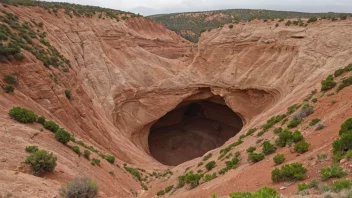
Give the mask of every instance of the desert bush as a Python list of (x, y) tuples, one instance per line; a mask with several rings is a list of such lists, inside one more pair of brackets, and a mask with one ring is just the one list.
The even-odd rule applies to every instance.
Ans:
[(262, 151), (265, 155), (269, 155), (275, 152), (276, 151), (276, 147), (275, 146), (271, 144), (269, 140), (265, 140), (262, 147)]
[(15, 89), (13, 85), (7, 85), (3, 88), (5, 92), (5, 93), (9, 93), (14, 92), (14, 88)]
[(350, 86), (351, 84), (352, 86), (352, 77), (350, 77), (348, 78), (343, 80), (341, 84), (340, 83), (336, 91), (338, 92), (345, 88), (346, 87)]
[(184, 178), (185, 178), (185, 182), (186, 184), (190, 184), (193, 187), (197, 186), (198, 184), (199, 186), (199, 182), (201, 178), (201, 175), (197, 174), (192, 174), (194, 173), (190, 172), (186, 174)]
[(338, 69), (334, 72), (334, 76), (337, 77), (341, 75), (345, 72), (345, 69), (340, 69), (342, 68)]
[(163, 190), (161, 190), (157, 192), (156, 195), (159, 196), (163, 196), (165, 193), (165, 191)]
[(138, 170), (138, 169), (126, 166), (124, 167), (126, 171), (133, 175), (139, 182), (140, 180), (141, 182), (142, 178)]
[(316, 22), (318, 20), (317, 17), (313, 17), (309, 18), (310, 19), (306, 22), (311, 23)]
[(314, 103), (315, 103), (319, 100), (317, 98), (313, 98), (312, 101)]
[(17, 78), (13, 75), (4, 75), (4, 76), (3, 80), (7, 83), (11, 85), (17, 85), (18, 83), (18, 82)]
[(237, 192), (229, 194), (230, 198), (280, 198), (280, 196), (274, 189), (266, 187), (263, 187), (263, 188), (257, 191), (252, 194), (248, 192)]
[(62, 128), (60, 128), (60, 130), (59, 128), (55, 134), (55, 139), (60, 142), (64, 144), (65, 144), (70, 141), (71, 137), (71, 134), (67, 132), (67, 131)]
[(37, 146), (27, 146), (25, 150), (26, 152), (33, 153), (39, 150)]
[(335, 192), (339, 192), (345, 189), (350, 189), (352, 186), (352, 182), (349, 180), (347, 179), (343, 179), (345, 180), (337, 180), (333, 182), (332, 189)]
[(297, 104), (295, 104), (293, 105), (289, 107), (288, 106), (287, 113), (285, 114), (290, 115), (295, 112), (295, 111), (301, 107), (301, 105)]
[(302, 154), (308, 151), (308, 149), (310, 146), (310, 144), (306, 142), (303, 140), (304, 141), (300, 141), (300, 142), (295, 144), (294, 149), (295, 152), (298, 153)]
[(304, 140), (304, 138), (300, 131), (297, 130), (293, 133), (292, 138), (293, 142), (297, 143), (303, 140)]
[(56, 163), (57, 157), (52, 153), (47, 152), (49, 151), (43, 150), (37, 150), (36, 152), (32, 153), (26, 158), (25, 163), (31, 165), (31, 167), (35, 173), (35, 174), (39, 174), (45, 172), (51, 172), (55, 169), (56, 165)]
[(337, 157), (338, 158), (343, 156), (348, 150), (352, 150), (352, 131), (348, 131), (350, 132), (343, 133), (341, 137), (338, 139), (334, 141), (333, 146), (333, 150), (335, 157)]
[(81, 152), (79, 147), (77, 146), (73, 146), (72, 149), (74, 152), (80, 156), (81, 156)]
[(316, 131), (321, 130), (325, 128), (325, 124), (323, 122), (319, 122), (316, 126), (315, 129)]
[(95, 165), (100, 166), (100, 160), (95, 158), (93, 158), (91, 163), (94, 167)]
[(65, 92), (64, 92), (67, 99), (71, 100), (71, 91), (68, 89), (66, 89)]
[(248, 161), (254, 163), (256, 163), (264, 159), (265, 155), (262, 153), (257, 153), (251, 152), (253, 153), (249, 153), (248, 156)]
[(212, 170), (215, 166), (216, 164), (216, 162), (214, 161), (210, 161), (212, 162), (207, 163), (205, 166), (208, 171)]
[(25, 56), (21, 53), (16, 53), (15, 56), (14, 56), (16, 60), (20, 61), (24, 60)]
[(86, 159), (90, 160), (90, 154), (91, 154), (89, 150), (84, 150), (83, 155)]
[(285, 114), (281, 115), (277, 115), (272, 117), (268, 120), (267, 119), (266, 125), (265, 123), (262, 127), (264, 131), (266, 131), (276, 124), (277, 123), (278, 123), (283, 120), (286, 116)]
[(275, 141), (275, 144), (280, 147), (286, 147), (284, 146), (288, 145), (292, 144), (293, 140), (293, 136), (292, 132), (286, 129), (279, 134), (279, 138)]
[(340, 129), (339, 134), (342, 135), (350, 131), (352, 131), (352, 118), (347, 119), (344, 123), (343, 122)]
[(13, 107), (9, 112), (10, 117), (14, 119), (19, 122), (24, 123), (32, 123), (37, 121), (37, 116), (34, 112), (29, 110), (25, 108), (17, 107)]
[(253, 134), (257, 131), (257, 128), (252, 128), (248, 130), (246, 134), (246, 136), (249, 136)]
[(279, 154), (275, 155), (273, 159), (276, 165), (282, 164), (286, 159), (284, 155), (282, 154)]
[(339, 16), (341, 20), (346, 20), (348, 15), (346, 14), (340, 14)]
[(251, 153), (255, 151), (256, 149), (256, 147), (250, 146), (250, 147), (246, 149), (247, 153)]
[(44, 128), (45, 128), (55, 133), (56, 132), (57, 132), (59, 128), (59, 124), (58, 126), (54, 121), (47, 120), (49, 121), (45, 121), (44, 124)]
[(309, 189), (309, 186), (305, 183), (299, 183), (298, 186), (298, 190), (299, 192), (305, 190)]
[(199, 162), (197, 167), (202, 166), (204, 163), (203, 162)]
[(308, 185), (309, 188), (313, 188), (318, 189), (319, 184), (318, 180), (315, 180), (315, 179), (311, 181)]
[(171, 191), (173, 189), (174, 185), (171, 185), (165, 188), (165, 193), (167, 193)]
[(332, 75), (329, 75), (326, 79), (321, 82), (322, 88), (321, 86), (321, 91), (326, 91), (331, 89), (335, 87), (336, 85), (336, 81), (335, 83), (334, 79)]
[(209, 153), (209, 154), (203, 157), (203, 161), (206, 161), (212, 157), (212, 153)]
[(309, 126), (313, 126), (320, 122), (321, 120), (318, 118), (316, 118), (312, 120), (311, 121), (309, 124)]
[(110, 164), (114, 164), (115, 160), (115, 157), (111, 155), (109, 155), (105, 158)]
[(306, 177), (307, 169), (303, 167), (303, 165), (299, 163), (291, 163), (293, 164), (288, 164), (281, 167), (281, 170), (277, 168), (275, 168), (272, 172), (272, 181), (275, 182), (279, 182), (293, 180), (301, 180), (305, 178)]
[(343, 168), (337, 165), (333, 165), (330, 167), (322, 168), (320, 171), (320, 175), (322, 179), (322, 180), (326, 180), (330, 178), (339, 178), (343, 177), (348, 174), (343, 170)]
[(289, 128), (294, 128), (298, 126), (302, 121), (302, 119), (294, 119), (290, 121), (287, 126)]
[(216, 178), (217, 178), (216, 173), (212, 173), (214, 174), (206, 174), (204, 177), (204, 181), (207, 182), (212, 180)]
[(237, 168), (239, 161), (240, 160), (236, 157), (233, 157), (231, 161), (227, 161), (225, 162), (227, 170), (228, 169), (232, 169)]
[(297, 113), (293, 116), (293, 120), (300, 120), (314, 113), (314, 109), (311, 105), (307, 104), (304, 104), (299, 112)]
[(284, 130), (280, 127), (279, 127), (277, 128), (276, 128), (273, 130), (274, 134), (279, 134)]
[(234, 154), (236, 158), (240, 156), (242, 154), (238, 151), (236, 152), (234, 153), (236, 154)]
[(44, 125), (44, 124), (46, 120), (44, 116), (40, 116), (40, 118), (39, 116), (37, 122), (43, 125)]
[(321, 162), (327, 159), (328, 157), (326, 153), (321, 153), (323, 154), (317, 154), (317, 158), (319, 162)]
[(59, 189), (59, 193), (62, 197), (73, 198), (93, 198), (97, 196), (98, 190), (98, 186), (96, 182), (88, 178), (75, 177), (73, 181), (67, 183), (66, 187), (63, 187)]

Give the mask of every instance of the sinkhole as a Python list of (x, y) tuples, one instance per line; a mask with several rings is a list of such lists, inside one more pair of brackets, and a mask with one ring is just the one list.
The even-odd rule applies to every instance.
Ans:
[(186, 101), (179, 104), (176, 108), (169, 112), (151, 126), (148, 140), (150, 153), (158, 161), (166, 165), (174, 166), (201, 156), (210, 150), (214, 149), (223, 145), (228, 140), (233, 137), (242, 129), (243, 125), (241, 117), (234, 112), (226, 105), (224, 100), (218, 96), (214, 96), (208, 99), (200, 100)]

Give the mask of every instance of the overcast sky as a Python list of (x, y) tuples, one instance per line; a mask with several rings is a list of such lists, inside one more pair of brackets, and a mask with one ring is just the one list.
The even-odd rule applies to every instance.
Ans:
[(203, 11), (221, 9), (234, 9), (238, 8), (259, 9), (283, 10), (290, 11), (315, 12), (352, 12), (352, 0), (48, 0), (51, 1), (62, 1), (79, 4), (88, 5), (93, 5), (110, 8), (139, 13), (143, 15), (147, 15), (165, 13), (199, 11)]

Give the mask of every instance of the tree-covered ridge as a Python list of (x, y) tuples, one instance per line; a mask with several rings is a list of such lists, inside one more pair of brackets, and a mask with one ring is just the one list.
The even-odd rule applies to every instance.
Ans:
[[(343, 16), (347, 16), (346, 14), (332, 13), (308, 13), (298, 12), (282, 11), (262, 10), (240, 9), (232, 9), (228, 10), (223, 10), (203, 12), (178, 13), (170, 14), (164, 14), (148, 16), (153, 20), (164, 25), (168, 28), (180, 34), (185, 38), (193, 42), (197, 42), (200, 34), (204, 31), (221, 27), (225, 24), (232, 23), (237, 23), (243, 21), (250, 21), (255, 19), (259, 19), (265, 22), (271, 20), (280, 20), (296, 18), (298, 19), (303, 18), (310, 18), (314, 17), (335, 20)], [(188, 34), (184, 34), (185, 30), (191, 30), (195, 35)]]

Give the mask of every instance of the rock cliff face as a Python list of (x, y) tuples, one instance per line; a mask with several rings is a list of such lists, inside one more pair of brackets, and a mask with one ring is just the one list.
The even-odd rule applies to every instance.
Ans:
[[(217, 97), (240, 117), (239, 125), (243, 126), (242, 130), (227, 134), (214, 146), (208, 147), (196, 156), (199, 156), (210, 149), (221, 147), (212, 151), (215, 160), (218, 156), (218, 152), (253, 127), (260, 126), (269, 118), (279, 113), (285, 113), (288, 106), (298, 103), (314, 89), (320, 89), (320, 81), (335, 70), (352, 62), (352, 20), (333, 22), (320, 21), (307, 27), (275, 27), (275, 23), (254, 22), (236, 25), (232, 28), (226, 26), (203, 34), (198, 44), (192, 44), (162, 26), (144, 18), (134, 18), (119, 22), (109, 19), (70, 17), (62, 13), (55, 16), (38, 7), (8, 6), (1, 8), (18, 16), (22, 22), (32, 20), (44, 23), (44, 30), (50, 43), (71, 62), (72, 68), (67, 72), (52, 68), (47, 68), (29, 52), (24, 51), (25, 60), (8, 63), (0, 63), (0, 75), (15, 73), (19, 81), (14, 94), (8, 94), (0, 90), (0, 129), (1, 133), (0, 192), (11, 192), (16, 197), (52, 197), (57, 194), (57, 189), (75, 176), (89, 176), (100, 184), (100, 197), (133, 197), (131, 191), (137, 191), (140, 197), (154, 197), (156, 192), (177, 181), (177, 176), (182, 175), (186, 167), (195, 167), (198, 163), (197, 158), (174, 167), (166, 166), (153, 157), (150, 150), (152, 141), (148, 141), (150, 128), (161, 118), (181, 104)], [(116, 156), (118, 166), (102, 161), (102, 167), (91, 166), (89, 162), (79, 157), (68, 148), (55, 141), (49, 132), (40, 132), (41, 126), (37, 124), (23, 125), (9, 118), (8, 111), (14, 106), (22, 106), (55, 121), (79, 138), (105, 152)], [(173, 194), (174, 197), (208, 197), (214, 193), (225, 195), (234, 191), (255, 190), (265, 185), (271, 186), (270, 171), (265, 173), (261, 170), (271, 170), (272, 164), (268, 162), (259, 163), (251, 166), (243, 158), (243, 166), (219, 178), (207, 183), (201, 188), (190, 190), (180, 189)], [(325, 99), (317, 104), (317, 115), (323, 115), (329, 127), (326, 132), (329, 136), (319, 136), (312, 142), (314, 150), (329, 150), (327, 146), (337, 134), (336, 130), (344, 118), (352, 115), (351, 111), (343, 107), (350, 106), (349, 97), (351, 89), (347, 88), (334, 97), (342, 101), (338, 109), (326, 106), (332, 99)], [(58, 156), (58, 166), (54, 173), (48, 175), (43, 178), (32, 176), (23, 162), (27, 155), (24, 151), (25, 147), (33, 144), (53, 152)], [(141, 190), (140, 184), (122, 169), (124, 163), (150, 171), (171, 169), (174, 174), (168, 180), (156, 179), (150, 182), (148, 191)], [(238, 148), (242, 151), (256, 142), (256, 138), (250, 137)], [(64, 93), (67, 88), (71, 90), (73, 100), (67, 100)], [(297, 158), (292, 154), (287, 161), (305, 161), (303, 156)], [(295, 191), (294, 187), (282, 193), (290, 193)], [(57, 84), (49, 77), (56, 75)], [(262, 138), (273, 138), (269, 133)], [(245, 177), (249, 172), (256, 177)], [(115, 176), (110, 175), (108, 171), (114, 171)], [(1, 78), (0, 84), (5, 85)], [(311, 130), (305, 135), (311, 135)], [(173, 164), (185, 161), (191, 157)], [(234, 138), (228, 137), (237, 134)], [(229, 138), (228, 142), (221, 146)]]

